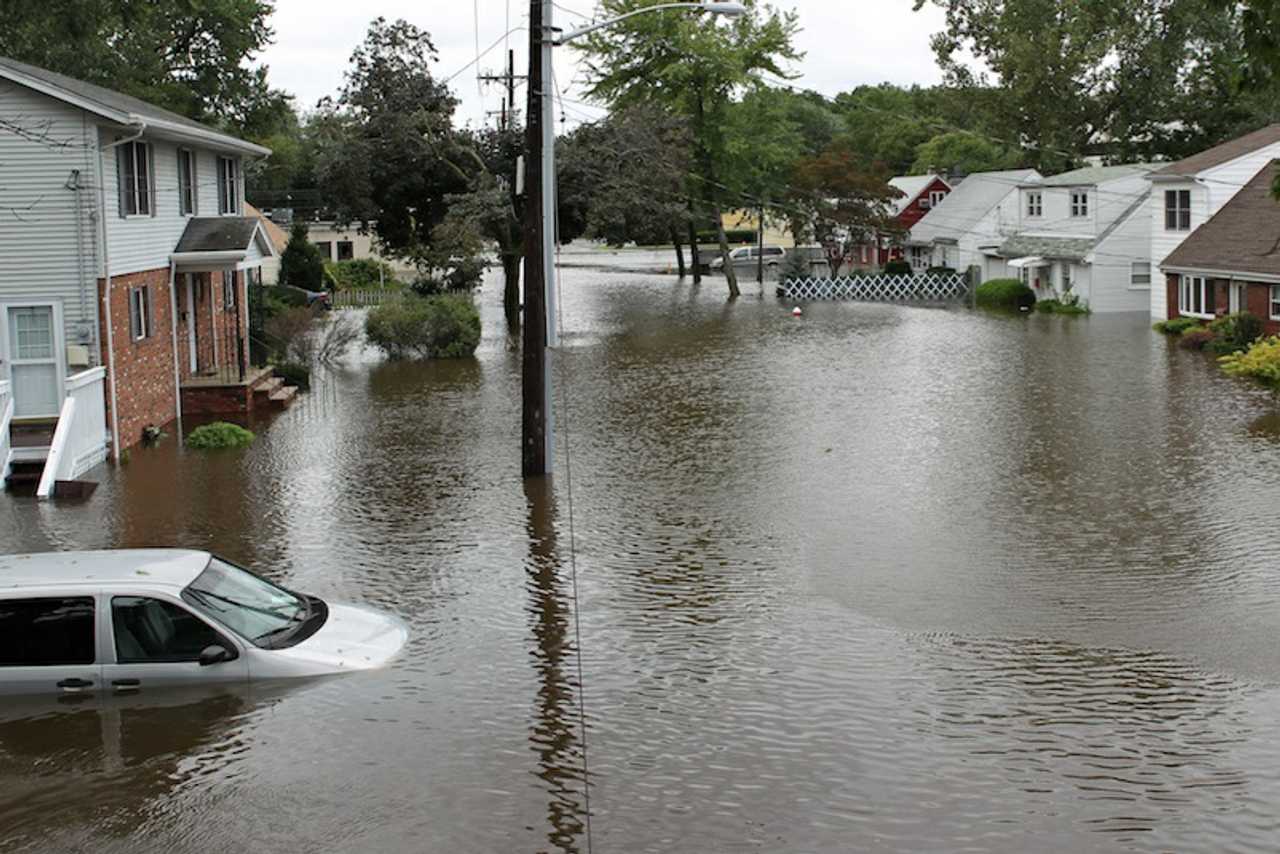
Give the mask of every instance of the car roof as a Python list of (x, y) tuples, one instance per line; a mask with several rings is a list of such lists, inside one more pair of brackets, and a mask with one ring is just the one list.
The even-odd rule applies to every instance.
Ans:
[(128, 584), (180, 590), (190, 584), (207, 566), (212, 556), (209, 552), (182, 550), (122, 550), (118, 551), (95, 551), (61, 552), (0, 556), (0, 594), (23, 588), (45, 588), (57, 586), (109, 586)]

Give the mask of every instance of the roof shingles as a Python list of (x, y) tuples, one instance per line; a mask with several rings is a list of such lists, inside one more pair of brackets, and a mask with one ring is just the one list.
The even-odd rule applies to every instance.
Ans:
[(1230, 162), (1257, 150), (1280, 142), (1280, 124), (1274, 124), (1164, 167), (1152, 173), (1152, 177), (1161, 178), (1191, 177), (1207, 170)]

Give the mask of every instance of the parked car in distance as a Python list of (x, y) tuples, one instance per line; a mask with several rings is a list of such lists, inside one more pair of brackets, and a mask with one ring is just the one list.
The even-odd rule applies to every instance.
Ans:
[[(762, 248), (756, 247), (741, 247), (730, 252), (730, 260), (734, 267), (756, 267), (762, 254), (765, 268), (773, 268), (778, 267), (786, 255), (786, 251), (780, 246), (766, 246)], [(722, 269), (724, 265), (723, 257), (718, 256), (710, 262), (710, 268), (714, 270)]]
[(409, 638), (407, 626), (396, 617), (362, 607), (328, 603), (316, 597), (287, 590), (205, 551), (137, 550), (0, 556), (0, 696), (39, 695), (135, 694), (169, 687), (317, 677), (386, 666), (401, 650)]

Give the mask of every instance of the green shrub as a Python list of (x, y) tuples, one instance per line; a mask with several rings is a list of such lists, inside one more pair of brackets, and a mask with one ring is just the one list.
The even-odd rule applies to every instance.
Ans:
[(1280, 388), (1280, 337), (1271, 337), (1254, 342), (1246, 351), (1225, 356), (1219, 360), (1223, 370), (1230, 375), (1252, 378), (1271, 388)]
[(454, 292), (470, 292), (480, 285), (487, 263), (481, 258), (465, 258), (454, 261), (454, 266), (441, 275), (421, 275), (410, 286), (413, 291), (420, 296), (427, 297)]
[(1062, 299), (1052, 298), (1036, 301), (1035, 310), (1041, 313), (1075, 316), (1088, 315), (1091, 311), (1086, 304), (1079, 300), (1075, 294), (1066, 294)]
[(787, 252), (780, 269), (780, 280), (785, 282), (812, 277), (813, 273), (812, 259), (807, 250), (797, 247)]
[(976, 290), (975, 301), (977, 305), (986, 308), (1013, 310), (1033, 307), (1037, 301), (1034, 292), (1018, 279), (994, 279), (980, 285)]
[(428, 297), (410, 297), (385, 303), (370, 311), (366, 321), (366, 334), (370, 342), (382, 350), (392, 359), (412, 358), (461, 358), (473, 355), (480, 341), (481, 327), (479, 313), (469, 297), (456, 294), (441, 294)]
[(1152, 327), (1158, 332), (1168, 335), (1175, 336), (1180, 335), (1190, 329), (1201, 326), (1201, 322), (1195, 318), (1183, 317), (1179, 317), (1157, 323)]
[(1215, 337), (1211, 347), (1220, 354), (1226, 354), (1244, 351), (1262, 336), (1264, 330), (1262, 320), (1247, 311), (1215, 319), (1209, 326)]
[(909, 276), (913, 275), (913, 270), (910, 263), (902, 260), (895, 260), (887, 263), (884, 268), (885, 275), (900, 276)]
[[(742, 244), (749, 245), (757, 243), (759, 238), (757, 231), (744, 229), (725, 230), (727, 243), (734, 245)], [(711, 230), (698, 232), (696, 236), (699, 244), (717, 244), (719, 240), (718, 232)]]
[(278, 280), (280, 284), (293, 286), (312, 291), (324, 289), (325, 263), (317, 248), (309, 241), (306, 224), (298, 220), (292, 227), (289, 241), (281, 256)]
[(371, 259), (358, 259), (326, 264), (326, 272), (329, 279), (333, 284), (333, 289), (341, 291), (377, 289), (381, 287), (400, 287), (402, 283), (398, 280), (394, 269), (388, 264)]
[(305, 391), (310, 389), (311, 369), (306, 365), (295, 362), (287, 362), (276, 366), (273, 370), (275, 376), (283, 379), (286, 385), (293, 386)]
[(196, 428), (188, 437), (186, 445), (195, 449), (206, 450), (239, 448), (246, 447), (254, 441), (255, 437), (254, 433), (237, 425), (226, 422), (216, 422)]

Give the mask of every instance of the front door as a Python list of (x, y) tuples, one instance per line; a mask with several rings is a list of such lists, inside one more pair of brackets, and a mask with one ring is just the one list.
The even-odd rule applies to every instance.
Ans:
[(49, 418), (58, 416), (62, 400), (57, 310), (53, 304), (11, 304), (0, 305), (0, 377), (9, 376), (14, 401), (16, 418)]
[(1242, 283), (1233, 283), (1229, 284), (1229, 313), (1236, 314), (1244, 311), (1246, 306), (1245, 289), (1246, 285)]

